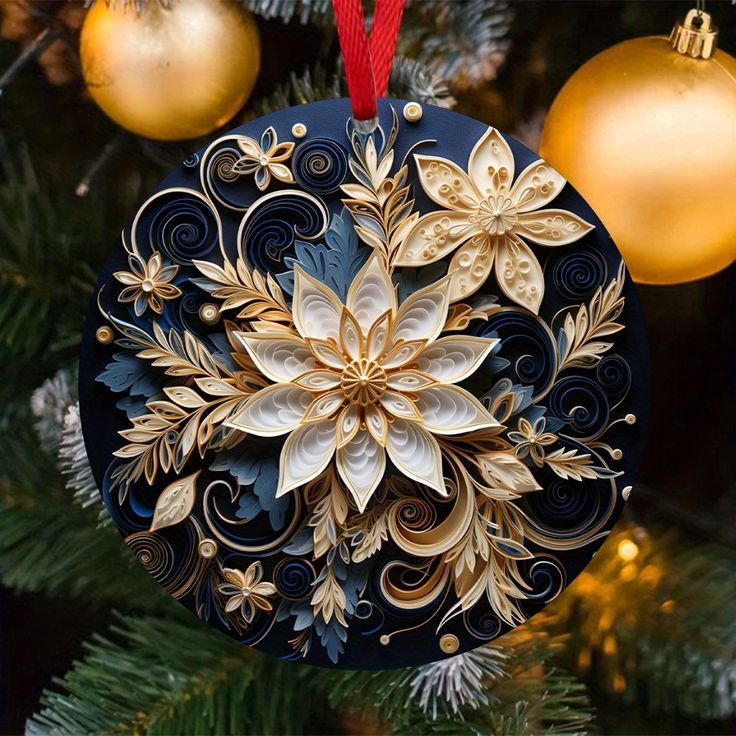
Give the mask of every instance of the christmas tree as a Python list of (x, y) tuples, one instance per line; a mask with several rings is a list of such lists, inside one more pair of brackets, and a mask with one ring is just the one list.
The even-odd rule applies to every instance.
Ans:
[[(377, 673), (328, 670), (279, 661), (241, 646), (198, 621), (158, 587), (119, 538), (99, 499), (82, 438), (76, 392), (76, 364), (84, 315), (106, 253), (137, 203), (173, 167), (202, 145), (203, 139), (161, 143), (118, 128), (88, 97), (80, 74), (79, 35), (89, 4), (70, 1), (18, 0), (0, 5), (2, 166), (0, 187), (0, 348), (5, 380), (0, 385), (0, 561), (4, 697), (0, 730), (35, 734), (126, 733), (199, 734), (292, 733), (731, 733), (736, 723), (736, 569), (734, 433), (731, 417), (736, 389), (732, 367), (736, 334), (733, 268), (703, 282), (665, 289), (639, 289), (652, 349), (652, 413), (650, 443), (629, 509), (589, 567), (553, 604), (516, 630), (474, 651), (432, 664)], [(546, 110), (563, 83), (581, 63), (602, 49), (632, 36), (665, 33), (688, 4), (408, 0), (389, 95), (456, 109), (501, 128), (536, 150)], [(290, 105), (346, 94), (330, 0), (241, 0), (256, 19), (262, 52), (256, 87), (241, 110), (223, 128)], [(736, 48), (734, 13), (726, 3), (711, 7), (724, 48)], [(168, 4), (177, 0), (127, 0), (132, 12), (145, 12), (149, 3)]]

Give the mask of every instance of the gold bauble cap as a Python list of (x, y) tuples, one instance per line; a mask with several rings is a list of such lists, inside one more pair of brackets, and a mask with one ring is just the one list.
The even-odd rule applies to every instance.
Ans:
[(718, 28), (712, 23), (710, 14), (702, 10), (692, 9), (687, 14), (684, 20), (677, 22), (672, 31), (669, 40), (671, 47), (679, 53), (693, 58), (708, 59), (714, 54), (717, 48)]

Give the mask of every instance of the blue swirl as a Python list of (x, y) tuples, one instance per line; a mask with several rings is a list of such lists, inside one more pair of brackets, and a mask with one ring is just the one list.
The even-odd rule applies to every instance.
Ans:
[(214, 213), (205, 201), (193, 195), (174, 191), (168, 195), (151, 201), (148, 207), (155, 208), (148, 228), (149, 240), (152, 250), (160, 250), (174, 262), (183, 265), (191, 264), (192, 259), (203, 258), (212, 251), (218, 242), (218, 224)]
[[(545, 546), (555, 540), (563, 544), (558, 549), (570, 548), (567, 543), (575, 544), (595, 533), (610, 516), (616, 501), (615, 486), (608, 480), (583, 479), (579, 481), (561, 478), (546, 468), (538, 473), (537, 478), (542, 489), (532, 494), (526, 494), (519, 504), (529, 522), (532, 539), (542, 534)], [(580, 452), (585, 449), (582, 444), (577, 447)]]
[(251, 207), (242, 225), (239, 248), (244, 258), (251, 266), (265, 273), (280, 273), (286, 269), (285, 257), (295, 257), (294, 244), (296, 239), (311, 240), (320, 236), (326, 228), (328, 213), (321, 201), (305, 193), (290, 190), (262, 198)]
[(348, 158), (345, 150), (333, 140), (322, 138), (316, 138), (300, 145), (295, 151), (293, 161), (293, 173), (296, 180), (304, 189), (321, 194), (327, 194), (337, 191), (345, 179), (348, 171)]
[(580, 248), (573, 250), (561, 251), (561, 255), (552, 268), (552, 280), (559, 293), (567, 299), (578, 300), (586, 299), (593, 295), (597, 288), (603, 284), (607, 275), (607, 265), (600, 253), (589, 248)]
[(607, 356), (600, 361), (596, 369), (596, 375), (601, 386), (608, 396), (611, 402), (618, 402), (626, 396), (631, 386), (631, 369), (628, 363), (620, 356), (615, 354)]
[(571, 375), (559, 379), (553, 387), (548, 396), (549, 408), (549, 414), (563, 421), (567, 426), (567, 432), (571, 431), (581, 439), (592, 439), (607, 427), (610, 415), (610, 406), (608, 398), (602, 387), (597, 383), (586, 376), (576, 375)]
[(537, 317), (517, 308), (507, 308), (497, 310), (491, 314), (486, 322), (482, 323), (476, 333), (483, 337), (495, 333), (502, 343), (495, 355), (508, 361), (511, 365), (503, 372), (516, 384), (532, 385), (535, 396), (544, 393), (554, 379), (556, 364), (556, 349), (553, 337), (542, 321)]
[(313, 583), (315, 579), (315, 571), (309, 563), (299, 559), (293, 558), (283, 560), (278, 564), (274, 572), (274, 581), (278, 591), (284, 598), (294, 601), (303, 599), (311, 592)]
[(482, 641), (489, 641), (499, 636), (503, 628), (500, 620), (496, 615), (480, 606), (476, 605), (471, 609), (463, 613), (463, 622), (466, 629), (472, 636)]
[(530, 589), (526, 594), (527, 600), (548, 602), (554, 599), (566, 586), (566, 571), (558, 559), (546, 557), (537, 557), (529, 566), (526, 576), (527, 582), (531, 583)]

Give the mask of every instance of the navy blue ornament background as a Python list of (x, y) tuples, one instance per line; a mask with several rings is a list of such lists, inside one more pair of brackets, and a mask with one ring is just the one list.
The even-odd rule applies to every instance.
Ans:
[[(309, 619), (309, 599), (325, 563), (310, 559), (304, 526), (308, 508), (298, 492), (275, 499), (280, 438), (248, 437), (248, 442), (204, 461), (195, 453), (180, 474), (201, 470), (208, 491), (198, 494), (190, 520), (149, 533), (159, 492), (173, 479), (137, 480), (123, 497), (110, 483), (120, 434), (167, 385), (162, 371), (135, 357), (123, 334), (110, 346), (94, 339), (105, 315), (149, 330), (150, 317), (136, 317), (129, 305), (118, 302), (114, 273), (128, 268), (127, 254), (120, 243), (113, 250), (98, 282), (98, 296), (88, 315), (80, 363), (80, 394), (83, 428), (90, 462), (108, 511), (133, 552), (164, 589), (206, 621), (247, 644), (282, 658), (354, 669), (408, 666), (452, 655), (438, 646), (440, 635), (457, 637), (459, 651), (474, 648), (510, 629), (483, 600), (436, 631), (443, 616), (456, 600), (450, 588), (437, 604), (413, 610), (398, 609), (383, 597), (378, 574), (393, 561), (413, 562), (388, 539), (378, 554), (359, 564), (346, 563), (337, 552), (330, 561), (348, 599), (349, 625), (345, 631)], [(349, 101), (335, 100), (296, 107), (250, 122), (196, 153), (162, 182), (125, 232), (128, 242), (133, 230), (147, 255), (157, 250), (179, 268), (175, 283), (182, 296), (167, 303), (159, 320), (166, 330), (190, 331), (219, 359), (231, 361), (222, 323), (205, 324), (199, 307), (214, 300), (196, 284), (200, 275), (192, 259), (221, 263), (220, 241), (233, 263), (240, 253), (257, 272), (274, 275), (286, 295), (291, 294), (295, 263), (327, 284), (342, 299), (370, 252), (354, 232), (352, 219), (342, 206), (340, 186), (350, 179)], [(542, 608), (586, 566), (624, 506), (621, 490), (632, 483), (645, 431), (648, 371), (646, 341), (634, 291), (628, 276), (624, 287), (623, 330), (609, 338), (616, 346), (592, 369), (570, 369), (555, 377), (556, 335), (548, 326), (559, 311), (588, 301), (616, 276), (621, 259), (604, 226), (569, 184), (553, 203), (595, 225), (595, 229), (574, 245), (534, 249), (545, 271), (545, 293), (539, 318), (505, 299), (491, 281), (480, 291), (497, 296), (501, 308), (490, 313), (487, 321), (471, 322), (467, 333), (500, 338), (500, 348), (468, 384), (469, 390), (488, 401), (505, 386), (523, 387), (530, 422), (544, 416), (547, 429), (566, 436), (566, 447), (590, 452), (588, 442), (607, 427), (605, 443), (619, 451), (615, 465), (619, 478), (562, 479), (545, 466), (536, 477), (544, 488), (516, 502), (529, 523), (528, 547), (536, 556), (519, 564), (530, 591), (520, 605), (527, 619)], [(410, 124), (401, 119), (394, 147), (397, 163), (423, 141), (418, 151), (456, 161), (461, 167), (488, 126), (455, 113), (425, 105), (421, 120)], [(220, 609), (213, 561), (197, 551), (204, 538), (216, 540), (218, 566), (243, 569), (256, 560), (277, 590), (273, 614), (258, 613), (250, 626), (238, 626)], [(270, 126), (279, 142), (295, 140), (290, 164), (295, 184), (272, 181), (266, 195), (233, 168), (240, 157), (236, 135), (259, 140)], [(402, 276), (399, 286), (400, 299), (442, 274), (442, 265)], [(436, 209), (418, 183), (414, 166), (409, 162), (409, 178), (420, 213)], [(507, 136), (519, 172), (539, 157)], [(424, 572), (403, 568), (400, 584), (410, 589), (423, 583), (432, 572), (430, 564)], [(381, 127), (391, 129), (393, 108), (400, 113), (403, 101), (380, 101)], [(305, 124), (308, 134), (301, 140), (293, 139), (292, 125)], [(575, 538), (587, 540), (576, 549), (564, 549), (566, 541)], [(311, 641), (299, 650), (290, 642), (300, 636)], [(559, 539), (560, 547), (549, 548), (540, 540)], [(637, 423), (613, 422), (628, 415), (636, 415)], [(442, 503), (435, 503), (434, 513), (444, 513)]]

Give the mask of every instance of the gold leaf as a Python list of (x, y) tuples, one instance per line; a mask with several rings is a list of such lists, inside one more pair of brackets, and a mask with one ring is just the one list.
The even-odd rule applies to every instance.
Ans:
[(196, 482), (201, 470), (184, 478), (177, 479), (163, 490), (157, 501), (150, 530), (153, 531), (180, 523), (186, 519), (193, 509), (196, 491)]

